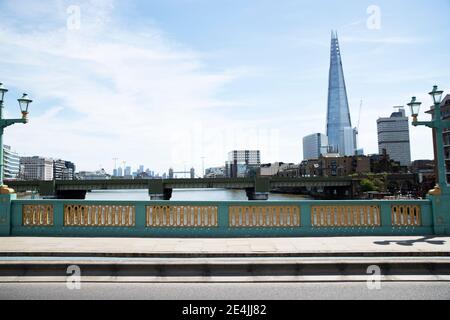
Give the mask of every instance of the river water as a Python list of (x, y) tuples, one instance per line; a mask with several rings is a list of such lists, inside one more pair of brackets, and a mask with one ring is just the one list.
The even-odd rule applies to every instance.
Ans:
[[(245, 190), (223, 189), (173, 189), (171, 200), (177, 201), (210, 201), (243, 200), (248, 200), (246, 194)], [(145, 201), (150, 200), (150, 198), (147, 190), (139, 189), (141, 190), (94, 190), (86, 194), (86, 200), (116, 200), (120, 201), (127, 200), (137, 201), (141, 200)], [(303, 195), (271, 193), (269, 195), (269, 200), (299, 200), (310, 199), (310, 197)], [(25, 194), (20, 193), (16, 196), (20, 199), (39, 199), (40, 195), (27, 193)]]
[[(247, 200), (247, 198), (245, 190), (215, 189), (174, 189), (173, 191), (171, 200), (178, 201), (209, 201), (232, 200)], [(86, 200), (149, 200), (148, 190), (96, 190), (87, 193)], [(269, 200), (299, 200), (308, 198), (307, 196), (299, 195), (285, 194), (271, 193), (269, 196)]]

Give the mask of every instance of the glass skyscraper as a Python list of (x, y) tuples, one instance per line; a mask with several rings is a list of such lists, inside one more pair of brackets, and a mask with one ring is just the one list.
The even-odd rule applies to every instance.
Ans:
[(344, 77), (340, 50), (337, 33), (332, 31), (331, 40), (331, 51), (329, 77), (328, 99), (327, 116), (327, 132), (329, 148), (330, 152), (338, 153), (343, 156), (346, 155), (354, 155), (356, 150), (356, 129), (352, 128), (348, 103), (346, 87)]

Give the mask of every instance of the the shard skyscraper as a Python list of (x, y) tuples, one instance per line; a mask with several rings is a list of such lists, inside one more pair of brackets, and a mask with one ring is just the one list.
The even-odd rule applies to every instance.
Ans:
[(357, 130), (352, 128), (348, 103), (346, 87), (344, 77), (340, 50), (338, 40), (337, 33), (332, 31), (331, 38), (331, 52), (329, 76), (328, 101), (327, 114), (327, 132), (329, 148), (329, 152), (338, 153), (342, 156), (347, 155), (354, 155), (356, 151), (356, 138)]

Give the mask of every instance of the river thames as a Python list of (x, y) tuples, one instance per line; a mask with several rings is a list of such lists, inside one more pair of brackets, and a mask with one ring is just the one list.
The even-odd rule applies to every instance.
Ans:
[[(232, 200), (247, 200), (247, 198), (245, 190), (217, 189), (174, 189), (173, 191), (171, 200), (178, 201), (209, 201)], [(150, 200), (147, 190), (96, 190), (87, 193), (86, 200)], [(299, 200), (306, 199), (309, 197), (301, 195), (270, 193), (269, 200)]]
[[(207, 201), (248, 200), (246, 194), (245, 190), (227, 189), (173, 189), (171, 200), (177, 201)], [(147, 190), (141, 189), (136, 190), (94, 190), (86, 194), (86, 200), (111, 200), (124, 201), (128, 200), (137, 201), (143, 201), (150, 200), (150, 198)], [(311, 199), (309, 196), (305, 195), (270, 193), (269, 196), (269, 200), (298, 200)], [(19, 199), (38, 199), (41, 197), (37, 194), (23, 193), (19, 193), (17, 197)]]

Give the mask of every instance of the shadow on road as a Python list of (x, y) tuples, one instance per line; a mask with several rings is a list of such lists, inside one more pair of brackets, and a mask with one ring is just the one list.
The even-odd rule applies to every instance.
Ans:
[(378, 245), (385, 245), (396, 244), (404, 246), (412, 246), (416, 243), (424, 242), (425, 243), (435, 245), (441, 245), (445, 244), (446, 240), (431, 240), (435, 237), (433, 236), (425, 236), (423, 237), (418, 239), (402, 240), (393, 240), (375, 241), (374, 243)]

